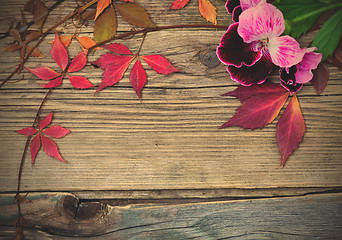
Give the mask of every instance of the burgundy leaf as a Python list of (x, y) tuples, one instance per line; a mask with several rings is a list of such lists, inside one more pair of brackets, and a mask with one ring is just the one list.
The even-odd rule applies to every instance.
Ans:
[(51, 123), (53, 112), (51, 112), (51, 113), (44, 118), (44, 119), (39, 122), (39, 129), (41, 130), (45, 128), (45, 127)]
[(153, 68), (158, 73), (166, 75), (171, 73), (180, 71), (180, 70), (174, 67), (166, 58), (161, 55), (150, 55), (146, 56), (141, 56), (141, 58), (143, 58), (149, 66)]
[(61, 68), (64, 71), (68, 64), (68, 56), (66, 48), (64, 46), (60, 40), (58, 35), (59, 34), (55, 33), (55, 39), (52, 46), (51, 53), (52, 56), (54, 60)]
[(27, 128), (26, 128), (16, 131), (17, 132), (27, 136), (31, 136), (37, 133), (37, 132), (33, 127), (29, 127)]
[(43, 80), (49, 80), (57, 77), (61, 75), (59, 74), (53, 70), (47, 67), (46, 67), (42, 66), (44, 67), (39, 67), (34, 69), (25, 67), (28, 70), (39, 78)]
[(138, 59), (134, 65), (131, 71), (130, 76), (130, 81), (133, 88), (136, 92), (140, 100), (141, 100), (141, 92), (143, 88), (147, 81), (147, 77), (145, 72), (139, 59)]
[(281, 93), (285, 93), (287, 89), (285, 89), (279, 85), (271, 82), (267, 81), (262, 84), (254, 84), (248, 87), (240, 85), (235, 90), (221, 95), (222, 96), (230, 96), (238, 98), (241, 102), (243, 102), (252, 96), (258, 95), (260, 94)]
[(35, 160), (35, 158), (37, 154), (40, 149), (41, 145), (40, 140), (40, 134), (39, 134), (35, 136), (32, 140), (30, 144), (31, 158), (31, 164), (33, 164)]
[(314, 76), (313, 75), (313, 79), (311, 81), (316, 91), (316, 94), (319, 95), (323, 92), (327, 84), (327, 82), (329, 78), (329, 73), (327, 67), (325, 63), (320, 63), (317, 68), (312, 71)]
[(125, 45), (116, 43), (112, 43), (114, 44), (105, 45), (102, 47), (112, 52), (113, 53), (117, 54), (121, 54), (132, 55), (132, 53)]
[(69, 133), (70, 133), (70, 130), (69, 130), (57, 125), (54, 125), (49, 128), (44, 130), (43, 129), (43, 134), (44, 133), (54, 138), (59, 138), (63, 137)]
[(289, 95), (289, 92), (283, 92), (279, 93), (264, 94), (253, 96), (244, 101), (235, 114), (227, 123), (223, 124), (220, 128), (223, 128), (231, 126), (240, 126), (246, 129), (251, 129), (262, 128), (273, 121), (278, 115), (281, 109), (285, 103)]
[(283, 167), (288, 157), (293, 153), (295, 149), (297, 149), (299, 144), (302, 140), (306, 129), (304, 121), (302, 114), (296, 94), (295, 93), (287, 107), (280, 118), (277, 124), (277, 137), (280, 153), (281, 151), (281, 167)]
[(80, 70), (83, 69), (87, 62), (87, 51), (83, 51), (80, 53), (72, 60), (70, 65), (68, 69), (68, 72), (75, 72)]
[(82, 76), (71, 76), (67, 75), (73, 87), (77, 88), (78, 89), (85, 89), (93, 87), (93, 84), (86, 78)]

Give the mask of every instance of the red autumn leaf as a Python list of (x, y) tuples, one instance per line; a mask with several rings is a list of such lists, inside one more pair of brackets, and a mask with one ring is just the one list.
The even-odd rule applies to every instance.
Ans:
[(55, 33), (55, 39), (53, 45), (52, 44), (51, 54), (55, 62), (59, 65), (62, 70), (65, 70), (68, 64), (68, 56), (66, 48), (64, 46), (60, 40), (58, 35), (59, 34)]
[(311, 81), (316, 91), (316, 94), (319, 95), (323, 92), (327, 84), (327, 82), (329, 78), (329, 73), (327, 67), (325, 63), (320, 63), (317, 68), (313, 70), (313, 78)]
[(71, 61), (68, 71), (69, 73), (72, 72), (76, 72), (84, 68), (87, 62), (87, 53), (88, 52), (84, 51), (80, 53)]
[(184, 7), (188, 4), (189, 0), (176, 0), (171, 4), (170, 9), (171, 10), (176, 10), (180, 9)]
[(85, 89), (93, 87), (93, 83), (92, 85), (89, 80), (86, 78), (82, 76), (71, 76), (67, 75), (67, 76), (69, 79), (69, 80), (73, 87), (77, 88), (78, 89)]
[(51, 113), (44, 118), (44, 119), (39, 122), (39, 128), (40, 130), (44, 129), (47, 125), (51, 123), (52, 119), (53, 112), (51, 112)]
[(281, 109), (285, 103), (288, 97), (289, 93), (287, 92), (279, 92), (281, 93), (262, 94), (253, 96), (244, 101), (238, 109), (236, 113), (227, 123), (223, 124), (220, 128), (223, 128), (231, 126), (238, 126), (242, 127), (246, 129), (251, 129), (262, 128), (273, 121), (278, 115)]
[[(80, 53), (72, 60), (68, 69), (66, 69), (68, 65), (69, 59), (66, 49), (60, 40), (56, 32), (55, 39), (52, 46), (51, 53), (52, 56), (55, 61), (60, 67), (63, 70), (61, 74), (57, 73), (53, 70), (47, 67), (39, 67), (34, 69), (26, 68), (28, 70), (39, 78), (43, 80), (50, 80), (50, 82), (46, 84), (40, 84), (45, 88), (53, 88), (61, 85), (63, 78), (65, 74), (78, 71), (85, 67), (87, 60), (87, 50)], [(93, 87), (89, 80), (84, 77), (80, 76), (68, 76), (71, 83), (75, 88), (82, 89)]]
[(280, 153), (281, 151), (281, 166), (283, 167), (288, 157), (297, 149), (299, 144), (302, 140), (306, 129), (303, 116), (300, 108), (298, 100), (295, 93), (287, 107), (278, 121), (277, 126), (277, 134), (276, 132)]
[(132, 53), (125, 45), (116, 43), (112, 43), (114, 44), (105, 45), (102, 47), (110, 51), (115, 54), (132, 55)]
[(40, 134), (39, 134), (35, 136), (32, 140), (30, 144), (31, 158), (31, 164), (33, 164), (35, 160), (35, 158), (37, 154), (40, 149), (41, 145), (40, 136)]
[(17, 131), (15, 131), (24, 135), (31, 136), (37, 133), (37, 131), (32, 127), (27, 127), (29, 128), (25, 128)]
[(26, 128), (16, 131), (17, 132), (27, 136), (31, 136), (38, 133), (31, 141), (30, 145), (31, 155), (31, 161), (33, 165), (36, 156), (42, 145), (44, 150), (48, 155), (56, 158), (64, 162), (66, 161), (61, 157), (56, 144), (51, 139), (44, 136), (44, 134), (48, 135), (54, 138), (59, 138), (63, 137), (71, 131), (60, 126), (56, 125), (51, 126), (50, 128), (44, 129), (51, 123), (52, 119), (53, 112), (52, 112), (39, 122), (39, 132), (32, 127)]
[(262, 84), (255, 84), (247, 87), (242, 85), (238, 86), (235, 90), (221, 95), (222, 96), (230, 96), (238, 98), (241, 102), (243, 102), (252, 96), (253, 96), (261, 94), (280, 93), (284, 93), (288, 91), (287, 90), (281, 86), (277, 84), (273, 83), (269, 81), (267, 81)]
[(134, 65), (131, 71), (130, 76), (130, 82), (133, 88), (136, 92), (140, 100), (141, 100), (141, 92), (147, 81), (147, 76), (145, 71), (143, 68), (141, 63), (139, 59), (138, 59)]
[(216, 15), (217, 15), (215, 6), (213, 6), (209, 0), (198, 0), (199, 5), (199, 9), (200, 13), (207, 21), (211, 22), (216, 25), (217, 24)]
[(63, 137), (69, 133), (70, 133), (70, 130), (69, 130), (57, 125), (54, 125), (49, 128), (44, 130), (43, 129), (43, 134), (44, 133), (54, 138), (59, 138)]
[(180, 71), (180, 70), (174, 67), (166, 58), (161, 55), (150, 55), (146, 56), (141, 56), (142, 60), (143, 58), (147, 64), (151, 67), (158, 73), (166, 75), (171, 73)]
[(28, 70), (39, 78), (43, 80), (50, 80), (59, 76), (61, 75), (59, 74), (53, 70), (47, 67), (39, 67), (35, 69), (29, 68), (25, 68)]
[(58, 148), (54, 141), (53, 141), (49, 138), (45, 137), (44, 135), (40, 135), (43, 149), (46, 154), (52, 157), (54, 157), (61, 161), (65, 162), (65, 161), (61, 156), (58, 150)]
[(133, 59), (135, 57), (131, 56), (124, 56), (114, 55), (109, 53), (109, 54), (102, 55), (101, 58), (94, 62), (93, 64), (98, 65), (105, 70), (103, 74), (102, 82), (96, 91), (96, 93), (106, 87), (111, 86), (120, 81), (122, 78), (129, 65)]

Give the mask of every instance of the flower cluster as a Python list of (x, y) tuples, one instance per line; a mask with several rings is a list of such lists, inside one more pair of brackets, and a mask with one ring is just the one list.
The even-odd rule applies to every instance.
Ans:
[(280, 67), (280, 79), (281, 85), (291, 93), (295, 93), (301, 88), (303, 84), (309, 82), (313, 76), (311, 70), (317, 68), (322, 58), (322, 54), (314, 52), (316, 47), (301, 49), (299, 44), (292, 36), (282, 35), (285, 29), (285, 21), (282, 12), (272, 4), (266, 2), (266, 0), (228, 0), (226, 6), (228, 13), (231, 13), (234, 22), (223, 36), (220, 44), (217, 49), (217, 54), (219, 58), (224, 64), (228, 65), (227, 69), (232, 79), (246, 86), (263, 83), (267, 78), (274, 66)]

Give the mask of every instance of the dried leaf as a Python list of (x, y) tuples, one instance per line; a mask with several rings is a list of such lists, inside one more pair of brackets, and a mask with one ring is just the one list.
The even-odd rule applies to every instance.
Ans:
[(97, 4), (96, 14), (94, 20), (96, 20), (98, 16), (102, 13), (105, 8), (107, 8), (112, 1), (113, 0), (99, 0)]
[(312, 71), (314, 76), (313, 75), (313, 79), (311, 81), (316, 91), (316, 94), (319, 95), (323, 92), (327, 84), (327, 82), (329, 78), (329, 73), (326, 64), (321, 62), (318, 66), (317, 68)]
[(41, 33), (37, 31), (34, 31), (32, 32), (26, 36), (25, 41), (26, 44), (38, 38), (41, 34)]
[(48, 13), (48, 9), (45, 4), (40, 0), (36, 0), (34, 8), (33, 13), (34, 22), (37, 24), (39, 29), (41, 29), (46, 17)]
[(14, 40), (20, 43), (22, 43), (22, 41), (19, 31), (15, 29), (11, 29), (10, 31), (10, 35), (12, 36)]
[(173, 2), (170, 7), (169, 10), (176, 10), (180, 9), (184, 7), (188, 4), (189, 0), (177, 0), (173, 1)]
[(175, 72), (179, 72), (180, 70), (174, 67), (166, 58), (161, 55), (150, 55), (146, 56), (141, 56), (141, 58), (145, 60), (147, 64), (151, 67), (158, 73), (166, 75)]
[(153, 28), (157, 26), (151, 21), (151, 20), (148, 14), (144, 8), (136, 4), (132, 3), (120, 3), (122, 4), (117, 4), (115, 5), (118, 11), (123, 18), (128, 22), (133, 25), (135, 25), (140, 27), (149, 28), (147, 27)]
[(23, 48), (23, 46), (16, 44), (12, 44), (8, 46), (7, 47), (2, 49), (2, 51), (7, 51), (12, 52), (17, 50), (21, 48), (22, 46)]
[(290, 93), (286, 92), (254, 95), (242, 102), (242, 105), (238, 109), (236, 113), (227, 123), (223, 124), (220, 128), (223, 128), (231, 126), (238, 126), (242, 127), (246, 129), (251, 129), (262, 128), (273, 121), (278, 115), (281, 109), (285, 103)]
[(209, 0), (198, 0), (199, 6), (199, 10), (201, 15), (208, 21), (216, 25), (217, 24), (216, 15), (217, 15), (215, 6), (212, 5)]
[(32, 53), (31, 54), (32, 57), (44, 57), (42, 58), (46, 57), (36, 48), (34, 48), (30, 46), (26, 46), (26, 51), (29, 52), (33, 49)]
[(147, 76), (145, 71), (143, 68), (141, 63), (139, 59), (138, 59), (134, 65), (131, 71), (130, 76), (130, 82), (133, 88), (137, 94), (140, 100), (142, 99), (141, 96), (141, 92), (147, 81)]
[(293, 153), (295, 149), (297, 149), (299, 144), (302, 140), (306, 129), (303, 116), (300, 108), (298, 100), (295, 94), (287, 107), (280, 118), (277, 124), (277, 137), (280, 153), (281, 151), (281, 166), (283, 167), (288, 157)]
[[(80, 44), (81, 44), (84, 49), (88, 49), (94, 46), (95, 44), (96, 46), (96, 42), (89, 37), (87, 36), (80, 37), (76, 36), (76, 38)], [(102, 47), (98, 47), (94, 48), (94, 50), (100, 50), (101, 48)]]
[(100, 42), (107, 40), (114, 36), (117, 30), (117, 20), (115, 11), (113, 7), (109, 7), (111, 8), (108, 8), (99, 16), (95, 22), (94, 31), (94, 37), (95, 41)]
[(61, 35), (59, 36), (60, 40), (65, 47), (67, 48), (70, 44), (73, 37), (72, 35)]

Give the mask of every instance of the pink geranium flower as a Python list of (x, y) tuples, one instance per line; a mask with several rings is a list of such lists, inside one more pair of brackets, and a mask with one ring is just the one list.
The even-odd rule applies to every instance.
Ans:
[(304, 53), (300, 48), (299, 43), (293, 38), (289, 36), (280, 36), (285, 29), (285, 23), (283, 15), (280, 10), (271, 4), (265, 3), (261, 3), (254, 7), (250, 7), (242, 12), (239, 18), (239, 22), (231, 25), (225, 35), (222, 37), (221, 42), (217, 50), (218, 57), (224, 63), (228, 65), (228, 70), (233, 80), (239, 82), (243, 85), (248, 86), (252, 84), (259, 84), (265, 81), (272, 69), (273, 64), (283, 68), (288, 68), (301, 62)]
[(313, 52), (317, 48), (314, 47), (302, 49), (304, 56), (301, 62), (289, 68), (284, 68), (280, 69), (280, 81), (283, 87), (287, 89), (291, 93), (295, 93), (301, 89), (302, 85), (312, 80), (313, 76), (312, 70), (317, 68), (322, 59), (322, 54)]

